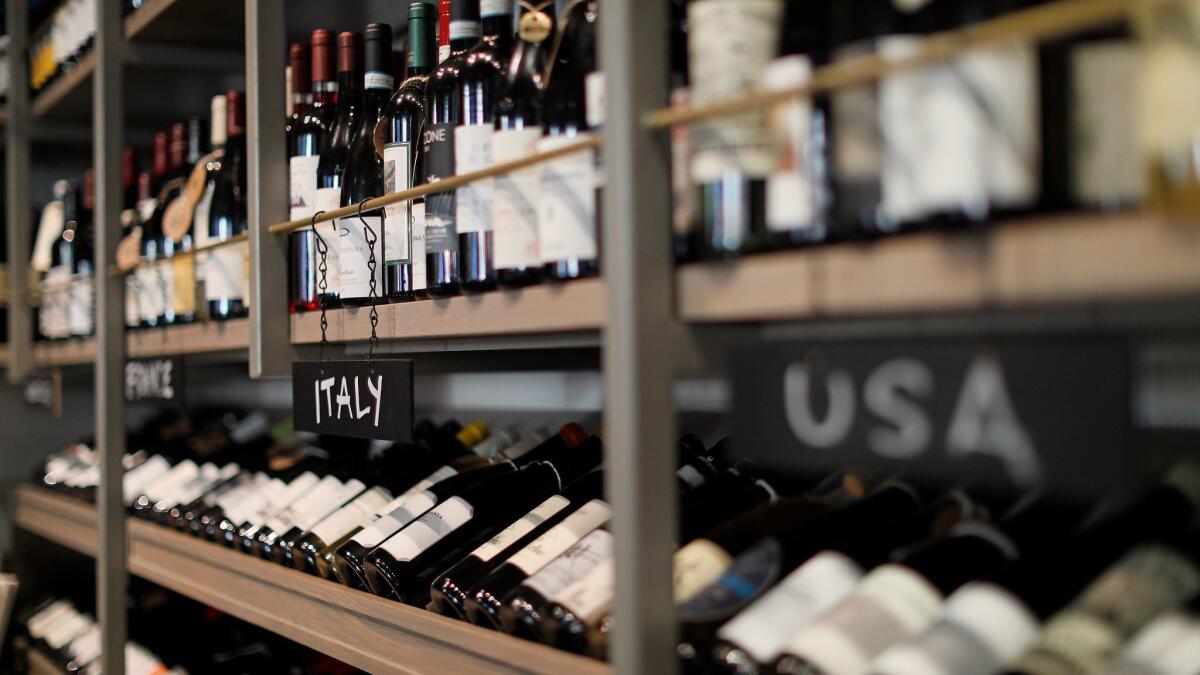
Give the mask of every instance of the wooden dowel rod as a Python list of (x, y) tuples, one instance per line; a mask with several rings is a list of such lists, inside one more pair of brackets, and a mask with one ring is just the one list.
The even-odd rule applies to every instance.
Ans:
[[(248, 234), (244, 232), (222, 240), (216, 241), (202, 245), (195, 246), (193, 249), (186, 251), (180, 251), (174, 254), (174, 258), (185, 258), (195, 256), (196, 254), (231, 245), (243, 242), (248, 241)], [(111, 266), (108, 271), (110, 276), (121, 276), (140, 266), (151, 264), (145, 261), (140, 261), (136, 267), (125, 269), (115, 266)]]

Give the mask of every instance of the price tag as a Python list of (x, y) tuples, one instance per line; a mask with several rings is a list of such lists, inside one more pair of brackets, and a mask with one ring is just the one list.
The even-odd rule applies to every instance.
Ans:
[(293, 405), (294, 423), (297, 430), (351, 437), (411, 442), (413, 425), (413, 370), (411, 360), (376, 358), (371, 362), (355, 361), (298, 362), (293, 364)]
[(1112, 493), (1128, 485), (1131, 435), (1129, 345), (1122, 340), (1080, 338), (983, 342), (949, 341), (848, 345), (781, 345), (736, 351), (731, 360), (735, 439), (738, 455), (780, 468), (817, 473), (842, 468), (861, 468), (902, 473), (913, 480), (1019, 490), (1043, 487), (1061, 496), (1087, 498)]
[(125, 369), (125, 394), (127, 402), (157, 401), (182, 402), (183, 394), (183, 357), (170, 358), (143, 359), (127, 361)]

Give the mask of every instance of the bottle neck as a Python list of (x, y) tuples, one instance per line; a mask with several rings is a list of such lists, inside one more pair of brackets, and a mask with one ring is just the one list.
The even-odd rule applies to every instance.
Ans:
[(314, 81), (312, 91), (312, 102), (318, 105), (322, 105), (337, 102), (338, 85), (336, 81)]
[(363, 76), (361, 71), (355, 70), (353, 71), (341, 71), (338, 75), (338, 99), (339, 110), (348, 110), (356, 107), (361, 97), (361, 87)]

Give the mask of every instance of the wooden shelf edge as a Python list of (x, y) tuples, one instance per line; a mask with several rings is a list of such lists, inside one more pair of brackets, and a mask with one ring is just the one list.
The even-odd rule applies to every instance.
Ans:
[[(150, 358), (168, 356), (242, 351), (248, 350), (250, 325), (248, 318), (221, 322), (204, 322), (153, 329), (131, 331), (127, 333), (127, 354), (129, 358)], [(94, 363), (96, 355), (96, 338), (74, 339), (38, 342), (34, 347), (34, 361), (36, 366), (47, 367), (80, 365)]]
[(125, 39), (130, 40), (136, 39), (139, 35), (143, 31), (175, 4), (179, 0), (151, 0), (128, 16), (123, 19), (123, 28)]
[[(604, 324), (606, 309), (606, 291), (602, 279), (587, 279), (561, 284), (544, 284), (513, 291), (501, 290), (475, 295), (465, 295), (449, 298), (379, 306), (379, 339), (384, 340), (410, 340), (512, 336), (598, 331)], [(328, 339), (332, 342), (364, 341), (370, 336), (369, 308), (336, 309), (328, 312)], [(308, 312), (291, 316), (291, 339), (293, 344), (316, 344), (321, 341), (320, 312)]]
[(1200, 295), (1200, 227), (1148, 213), (1095, 214), (1034, 217), (1002, 223), (981, 233), (925, 232), (864, 243), (847, 243), (753, 256), (730, 264), (708, 263), (685, 265), (676, 273), (678, 315), (686, 322), (704, 323), (802, 320), (882, 314), (989, 310), (999, 308), (1032, 308), (1068, 303), (1097, 303)]
[[(80, 59), (73, 70), (64, 74), (56, 81), (38, 93), (34, 98), (32, 104), (32, 112), (34, 117), (46, 117), (65, 99), (78, 91), (86, 91), (85, 84), (91, 79), (96, 63), (95, 49), (92, 49)], [(90, 90), (87, 94), (90, 98)]]
[[(129, 572), (372, 673), (531, 673), (553, 675), (564, 672), (599, 675), (611, 672), (607, 664), (485, 629), (351, 589), (289, 569), (145, 521), (129, 519)], [(30, 485), (18, 488), (17, 524), (75, 549), (81, 529), (90, 530), (92, 555), (95, 551), (95, 510), (89, 506)]]

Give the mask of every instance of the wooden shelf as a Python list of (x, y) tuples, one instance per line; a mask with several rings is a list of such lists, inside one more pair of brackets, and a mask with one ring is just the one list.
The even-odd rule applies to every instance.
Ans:
[(90, 118), (92, 105), (91, 80), (97, 63), (94, 49), (83, 56), (73, 69), (61, 75), (55, 81), (35, 95), (32, 102), (32, 113), (35, 118), (51, 117), (64, 118)]
[[(128, 531), (129, 572), (365, 670), (375, 673), (562, 673), (599, 674), (611, 671), (606, 664), (447, 618), (319, 579), (142, 520), (130, 519)], [(96, 523), (93, 508), (31, 486), (18, 488), (17, 525), (77, 549), (81, 519)], [(95, 551), (95, 529), (91, 524), (91, 551)]]
[[(149, 358), (167, 356), (245, 351), (249, 343), (249, 319), (239, 319), (223, 322), (205, 322), (154, 329), (135, 330), (127, 332), (127, 357), (132, 358)], [(96, 338), (76, 339), (57, 341), (45, 341), (34, 344), (34, 362), (36, 366), (46, 367), (80, 365), (94, 363), (96, 354)]]
[[(379, 306), (378, 336), (382, 340), (399, 340), (523, 336), (571, 333), (597, 333), (604, 323), (606, 298), (604, 283), (597, 278), (560, 284), (545, 284), (515, 291), (500, 290), (482, 294)], [(366, 341), (370, 335), (369, 308), (329, 310), (327, 335), (330, 342)], [(293, 344), (317, 344), (321, 340), (320, 311), (292, 315), (291, 336)]]
[(1167, 300), (1200, 295), (1200, 228), (1193, 223), (1175, 223), (1160, 215), (1140, 214), (1082, 214), (1035, 218), (1002, 224), (981, 233), (919, 233), (867, 243), (849, 243), (748, 257), (733, 264), (696, 264), (683, 267), (677, 277), (679, 315), (694, 323), (794, 320), (886, 314), (946, 312), (1148, 300)]
[(25, 653), (28, 661), (30, 675), (58, 675), (62, 672), (54, 663), (41, 652), (35, 649), (27, 649)]
[(18, 485), (14, 522), (19, 527), (89, 556), (96, 556), (98, 539), (96, 511), (92, 505), (30, 485)]
[(139, 9), (124, 19), (124, 31), (126, 39), (132, 41), (164, 41), (226, 45), (244, 45), (244, 2), (211, 2), (192, 0), (149, 0)]

